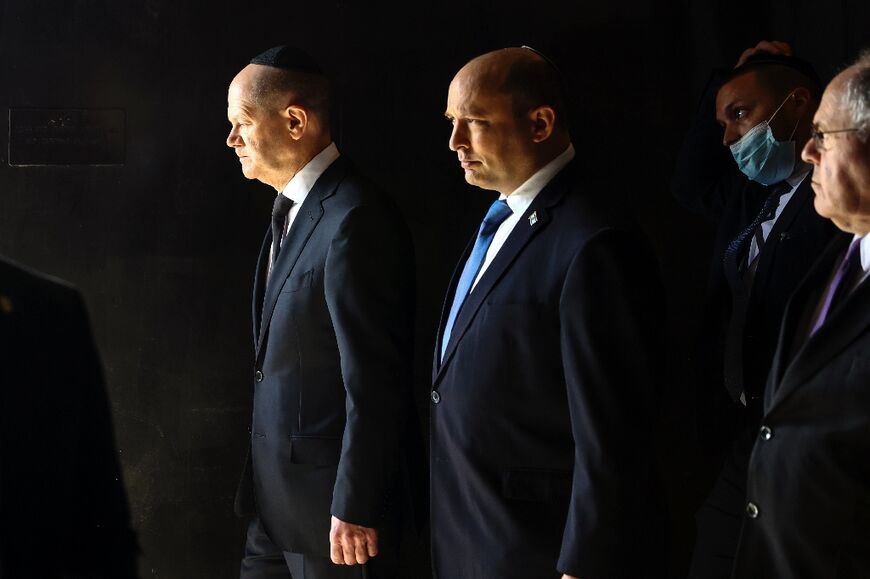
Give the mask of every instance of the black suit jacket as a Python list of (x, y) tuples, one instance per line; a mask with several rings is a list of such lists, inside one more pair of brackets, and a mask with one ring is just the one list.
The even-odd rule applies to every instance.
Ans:
[(756, 439), (748, 472), (747, 499), (757, 505), (758, 517), (745, 517), (734, 572), (736, 578), (788, 577), (797, 579), (822, 577), (859, 579), (870, 574), (870, 424), (870, 284), (866, 279), (835, 309), (815, 335), (806, 340), (809, 319), (818, 304), (839, 257), (843, 254), (853, 236), (843, 234), (834, 240), (788, 304), (765, 398), (763, 430)]
[(725, 263), (725, 250), (741, 231), (754, 220), (771, 189), (749, 180), (738, 169), (728, 148), (722, 145), (722, 129), (715, 120), (715, 97), (722, 83), (722, 71), (715, 71), (709, 83), (694, 124), (683, 141), (672, 182), (672, 192), (683, 206), (714, 221), (717, 226), (713, 248), (705, 310), (701, 318), (693, 381), (699, 384), (700, 415), (699, 423), (705, 443), (715, 449), (722, 449), (735, 433), (726, 388), (726, 375), (733, 378), (728, 386), (733, 401), (744, 390), (755, 414), (748, 422), (753, 430), (759, 417), (764, 386), (776, 346), (780, 323), (787, 300), (836, 230), (830, 222), (818, 216), (813, 207), (814, 196), (808, 175), (796, 190), (776, 222), (760, 253), (753, 283), (749, 291), (733, 274), (736, 264)]
[(83, 577), (105, 579), (135, 578), (138, 549), (130, 524), (128, 506), (114, 444), (113, 429), (100, 360), (90, 330), (87, 312), (80, 294), (69, 285), (0, 259), (0, 470), (0, 574), (5, 579)]
[(306, 198), (287, 235), (268, 283), (264, 280), (272, 232), (267, 232), (258, 264), (253, 301), (255, 362), (251, 449), (237, 499), (237, 510), (244, 513), (256, 510), (272, 541), (286, 551), (329, 556), (330, 513), (342, 520), (370, 527), (382, 527), (396, 515), (400, 440), (418, 429), (408, 420), (413, 414), (411, 364), (413, 348), (414, 275), (412, 240), (397, 209), (386, 196), (364, 180), (340, 157), (324, 172)]
[[(558, 577), (561, 571), (581, 577), (656, 577), (664, 574), (663, 526), (658, 482), (653, 463), (653, 430), (659, 372), (663, 300), (658, 269), (649, 245), (630, 222), (603, 202), (601, 190), (576, 183), (577, 168), (572, 161), (543, 189), (513, 230), (457, 316), (443, 362), (436, 347), (431, 413), (431, 515), (435, 572), (438, 579), (529, 578)], [(468, 245), (449, 287), (436, 343), (440, 342), (459, 276), (472, 246)]]

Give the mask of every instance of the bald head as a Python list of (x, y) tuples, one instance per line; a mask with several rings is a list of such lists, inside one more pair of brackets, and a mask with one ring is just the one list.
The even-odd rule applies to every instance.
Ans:
[(567, 131), (567, 117), (561, 77), (559, 71), (536, 51), (522, 47), (510, 47), (489, 52), (472, 59), (456, 75), (453, 82), (465, 84), (466, 88), (492, 90), (509, 96), (512, 100), (514, 112), (519, 118), (538, 106), (547, 106), (553, 109), (555, 116), (555, 130), (560, 131)]
[(870, 235), (870, 143), (866, 130), (870, 130), (870, 54), (837, 75), (826, 88), (814, 119), (817, 132), (805, 145), (802, 154), (803, 160), (814, 165), (811, 183), (815, 193), (814, 206), (819, 215), (829, 219), (841, 230), (859, 235)]
[(289, 104), (294, 104), (304, 108), (311, 114), (317, 115), (323, 128), (329, 127), (329, 114), (331, 97), (328, 79), (323, 74), (303, 71), (289, 70), (261, 64), (249, 64), (236, 75), (231, 84), (230, 91), (245, 91), (245, 96), (256, 105), (268, 109), (285, 107)]
[(228, 90), (227, 117), (232, 127), (226, 144), (235, 150), (245, 176), (265, 183), (280, 191), (298, 171), (331, 142), (328, 119), (325, 109), (328, 101), (323, 75), (281, 69), (267, 65), (249, 64), (234, 77)]
[(507, 48), (482, 55), (468, 62), (455, 76), (449, 87), (445, 115), (453, 127), (449, 143), (450, 149), (456, 152), (468, 183), (509, 195), (530, 177), (570, 147), (570, 139), (565, 124), (558, 71), (535, 51), (523, 48)]

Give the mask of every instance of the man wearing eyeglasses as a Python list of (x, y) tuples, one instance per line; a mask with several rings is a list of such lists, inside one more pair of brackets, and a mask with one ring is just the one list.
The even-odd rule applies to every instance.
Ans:
[(683, 206), (714, 221), (717, 225), (707, 296), (691, 380), (695, 392), (699, 450), (703, 453), (707, 480), (699, 483), (706, 499), (696, 513), (696, 540), (689, 577), (730, 577), (745, 502), (745, 478), (750, 449), (758, 430), (764, 386), (776, 344), (781, 317), (789, 296), (835, 230), (813, 211), (808, 165), (797, 156), (802, 145), (810, 138), (811, 124), (822, 85), (810, 64), (794, 56), (786, 43), (764, 41), (742, 53), (734, 69), (714, 71), (696, 119), (682, 146), (672, 184), (673, 193)]
[(815, 166), (811, 177), (815, 210), (841, 230), (794, 294), (785, 310), (781, 336), (765, 393), (763, 417), (749, 464), (746, 509), (733, 577), (832, 577), (855, 579), (870, 576), (870, 465), (870, 318), (870, 148), (870, 51), (866, 51), (857, 62), (835, 77), (826, 90), (815, 118), (813, 137), (803, 149), (802, 159)]

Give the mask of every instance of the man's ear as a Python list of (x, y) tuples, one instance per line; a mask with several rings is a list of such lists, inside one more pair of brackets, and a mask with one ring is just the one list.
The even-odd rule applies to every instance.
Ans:
[(309, 120), (307, 111), (303, 108), (297, 105), (288, 105), (283, 112), (288, 130), (292, 139), (299, 140), (303, 136), (308, 126)]
[(538, 143), (545, 141), (550, 137), (554, 129), (556, 117), (555, 112), (550, 106), (543, 105), (529, 111), (529, 118), (531, 122), (532, 130), (532, 138), (533, 142)]
[(804, 87), (798, 87), (792, 91), (793, 96), (795, 111), (798, 116), (805, 117), (808, 113), (811, 117), (814, 111), (812, 108), (817, 104), (813, 99), (808, 89)]

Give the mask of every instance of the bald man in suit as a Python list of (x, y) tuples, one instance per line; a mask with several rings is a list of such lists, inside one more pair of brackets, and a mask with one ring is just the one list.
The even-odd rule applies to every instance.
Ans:
[(232, 126), (226, 142), (237, 155), (244, 175), (275, 188), (272, 226), (265, 236), (254, 281), (253, 312), (254, 341), (253, 404), (249, 454), (237, 497), (237, 511), (251, 517), (240, 575), (245, 579), (285, 578), (289, 579), (390, 578), (396, 575), (401, 518), (408, 517), (403, 452), (414, 433), (411, 366), (414, 322), (414, 262), (410, 236), (399, 211), (388, 195), (363, 177), (332, 141), (329, 114), (329, 82), (312, 58), (296, 47), (277, 46), (257, 56), (235, 76), (228, 90), (228, 118)]
[(456, 153), (467, 183), (499, 193), (459, 263), (446, 297), (436, 345), (431, 396), (431, 507), (433, 560), (437, 579), (651, 578), (667, 576), (661, 494), (653, 458), (654, 424), (660, 383), (662, 294), (656, 259), (647, 240), (630, 217), (610, 199), (612, 191), (592, 183), (570, 140), (560, 74), (539, 52), (520, 46), (484, 54), (467, 63), (450, 83), (445, 114), (453, 126), (448, 146)]

